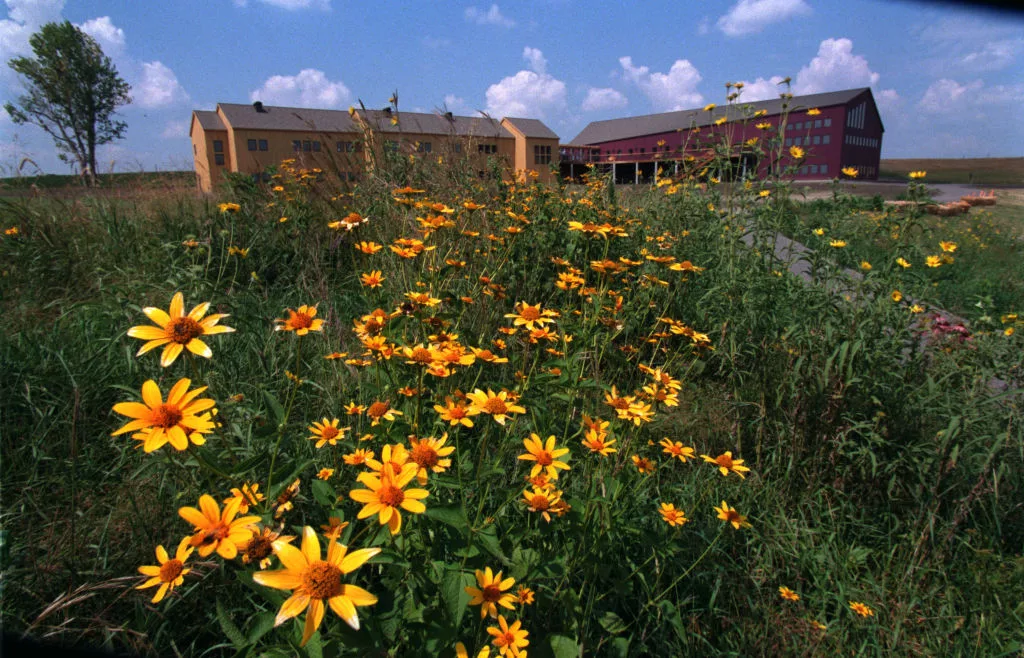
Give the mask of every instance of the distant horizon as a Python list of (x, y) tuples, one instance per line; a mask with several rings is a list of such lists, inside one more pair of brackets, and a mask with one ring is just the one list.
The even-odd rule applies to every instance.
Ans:
[[(4, 0), (5, 14), (0, 23), (0, 96), (13, 102), (20, 93), (17, 76), (5, 65), (14, 56), (31, 56), (27, 38), (47, 22), (69, 19), (97, 40), (132, 87), (133, 102), (119, 113), (128, 124), (126, 139), (100, 148), (101, 169), (192, 168), (188, 123), (193, 109), (213, 109), (218, 101), (343, 110), (362, 101), (368, 107), (382, 107), (397, 89), (400, 111), (478, 114), (542, 119), (566, 144), (590, 122), (726, 103), (726, 82), (745, 82), (743, 101), (768, 100), (787, 88), (780, 81), (792, 78), (788, 90), (797, 95), (870, 86), (886, 129), (882, 145), (882, 159), (1019, 157), (1024, 155), (1024, 124), (1017, 120), (1024, 98), (1024, 14), (942, 3), (859, 0), (831, 4), (813, 0), (736, 0), (713, 6), (662, 1), (636, 6), (606, 6), (596, 10), (575, 0), (517, 0), (412, 6), (398, 11), (326, 0), (179, 0), (155, 13), (146, 3), (112, 3), (101, 0)], [(47, 135), (37, 127), (16, 125), (0, 111), (0, 168), (8, 172), (28, 157), (45, 172), (67, 173)], [(165, 26), (175, 21), (190, 22), (187, 40)], [(612, 29), (614, 40), (596, 38)]]

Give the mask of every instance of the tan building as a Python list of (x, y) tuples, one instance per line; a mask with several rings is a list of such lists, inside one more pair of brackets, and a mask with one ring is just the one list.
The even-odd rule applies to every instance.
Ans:
[(507, 118), (497, 121), (488, 117), (465, 117), (450, 114), (392, 113), (391, 109), (343, 111), (268, 106), (257, 102), (250, 105), (220, 103), (214, 111), (193, 111), (190, 129), (198, 186), (206, 193), (223, 180), (225, 172), (241, 172), (257, 175), (286, 159), (293, 158), (303, 167), (317, 167), (355, 181), (385, 150), (442, 159), (468, 158), (483, 176), (491, 158), (498, 158), (507, 177), (535, 170), (540, 181), (555, 182), (552, 165), (557, 167), (558, 136), (537, 119)]

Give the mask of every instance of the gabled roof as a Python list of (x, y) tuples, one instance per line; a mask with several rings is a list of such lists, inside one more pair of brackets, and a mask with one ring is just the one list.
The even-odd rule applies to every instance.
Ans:
[[(226, 128), (217, 112), (211, 111), (196, 110), (193, 114), (195, 118), (204, 131), (225, 131)], [(191, 125), (190, 130), (191, 133)]]
[(219, 103), (218, 108), (232, 128), (238, 130), (275, 130), (313, 132), (359, 132), (360, 130), (347, 111), (299, 108), (264, 105), (262, 112), (258, 112), (252, 104), (241, 104)]
[(509, 123), (527, 138), (544, 139), (558, 139), (557, 135), (541, 121), (536, 119), (506, 117), (502, 120)]
[[(769, 116), (782, 114), (784, 99), (778, 98), (769, 100), (749, 103), (738, 102), (731, 105), (720, 106), (709, 112), (699, 109), (695, 109), (591, 122), (570, 142), (569, 146), (583, 146), (630, 138), (710, 125), (725, 115), (730, 121), (744, 116), (745, 111), (765, 110)], [(825, 107), (846, 104), (866, 92), (871, 95), (869, 87), (792, 97), (788, 102), (788, 111), (792, 112), (813, 107)]]
[[(486, 117), (469, 117), (452, 115), (449, 119), (446, 115), (408, 112), (396, 112), (391, 114), (383, 110), (358, 110), (359, 116), (364, 118), (375, 131), (383, 133), (402, 133), (440, 135), (451, 135), (502, 138), (513, 138), (512, 134), (496, 120)], [(397, 117), (399, 124), (392, 124), (392, 117)]]

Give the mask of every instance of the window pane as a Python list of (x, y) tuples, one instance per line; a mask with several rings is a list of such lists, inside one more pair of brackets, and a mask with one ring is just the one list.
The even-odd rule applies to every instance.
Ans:
[(823, 163), (820, 167), (820, 173), (825, 174), (829, 173), (828, 172), (828, 165)]
[(259, 145), (259, 151), (267, 151), (268, 149), (268, 141), (264, 139), (260, 139), (259, 142), (258, 147)]
[(829, 144), (830, 142), (830, 136), (825, 134), (822, 138), (822, 143), (825, 144)]
[(223, 153), (223, 142), (220, 140), (214, 140), (213, 145), (213, 149), (215, 153)]
[(215, 153), (215, 164), (223, 166), (225, 163), (225, 158), (223, 153)]
[(816, 135), (814, 136), (813, 137), (813, 144), (817, 145), (820, 144), (820, 136)]
[(297, 152), (301, 150), (301, 141), (299, 140), (293, 140), (292, 144), (293, 148), (293, 151)]
[(257, 141), (254, 139), (251, 139), (247, 140), (247, 149), (250, 151), (255, 151), (257, 148)]
[(320, 152), (321, 150), (321, 142), (319, 141), (313, 141), (312, 146), (312, 150), (315, 152)]
[(302, 144), (302, 148), (304, 152), (310, 152), (312, 149), (312, 144), (310, 140), (303, 140)]
[(814, 123), (814, 128), (819, 128), (823, 125), (822, 124), (821, 120), (815, 120)]

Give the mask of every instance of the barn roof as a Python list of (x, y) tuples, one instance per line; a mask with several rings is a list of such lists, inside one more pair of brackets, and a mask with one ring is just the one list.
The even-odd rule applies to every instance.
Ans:
[(510, 123), (515, 128), (527, 138), (542, 139), (558, 139), (557, 135), (541, 121), (536, 119), (506, 117), (503, 121)]
[[(719, 106), (709, 112), (699, 109), (693, 109), (591, 122), (570, 142), (569, 146), (583, 146), (630, 138), (710, 125), (723, 116), (730, 120), (742, 117), (746, 111), (766, 110), (768, 116), (781, 114), (783, 109), (783, 98)], [(870, 98), (871, 93), (869, 88), (852, 89), (793, 97), (788, 100), (788, 110), (792, 112), (814, 107), (824, 107), (845, 104), (866, 92)]]
[(218, 130), (223, 132), (226, 128), (217, 112), (211, 111), (196, 110), (194, 113), (196, 119), (204, 131)]
[(234, 130), (275, 130), (313, 132), (358, 132), (359, 128), (352, 119), (347, 111), (299, 108), (263, 105), (263, 111), (257, 111), (252, 104), (219, 103), (218, 108)]
[[(451, 135), (485, 137), (513, 138), (513, 135), (496, 120), (488, 117), (472, 117), (427, 113), (400, 112), (390, 113), (384, 110), (359, 110), (358, 114), (366, 120), (378, 133), (403, 133), (441, 135)], [(392, 124), (392, 117), (397, 117), (398, 123)]]

